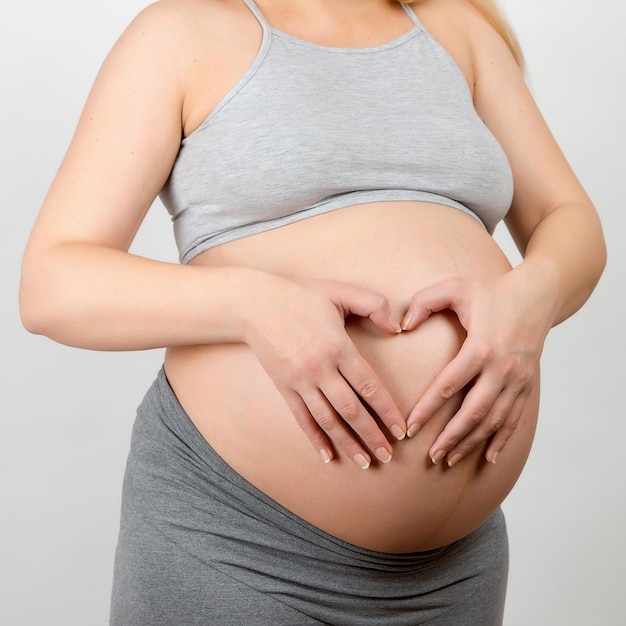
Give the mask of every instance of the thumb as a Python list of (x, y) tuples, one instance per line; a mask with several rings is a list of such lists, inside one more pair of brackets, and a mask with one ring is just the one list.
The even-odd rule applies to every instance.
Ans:
[(447, 309), (457, 311), (462, 287), (461, 282), (455, 278), (450, 278), (429, 286), (415, 293), (412, 298), (408, 308), (401, 322), (401, 326), (404, 331), (412, 330), (427, 319), (434, 313)]
[(386, 332), (398, 334), (402, 331), (399, 319), (392, 313), (389, 301), (384, 295), (375, 292), (349, 285), (341, 285), (336, 292), (336, 297), (330, 296), (336, 304), (342, 307), (346, 318), (350, 313), (362, 317), (368, 317), (377, 327)]

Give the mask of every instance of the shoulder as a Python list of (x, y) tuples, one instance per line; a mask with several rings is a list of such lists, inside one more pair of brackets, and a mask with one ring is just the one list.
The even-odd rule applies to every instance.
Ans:
[(495, 16), (500, 14), (496, 2), (476, 2), (472, 0), (418, 0), (411, 5), (421, 17), (425, 15), (425, 19), (433, 20), (449, 27), (458, 35), (472, 38), (477, 34), (485, 34), (491, 32), (493, 36), (498, 36), (495, 26)]
[(139, 13), (134, 21), (157, 27), (166, 25), (171, 26), (191, 25), (199, 19), (219, 24), (226, 20), (232, 20), (243, 14), (250, 13), (242, 0), (158, 0), (150, 4)]
[(189, 57), (198, 49), (204, 51), (219, 47), (228, 42), (234, 42), (248, 31), (253, 32), (256, 24), (245, 4), (239, 0), (160, 0), (144, 8), (132, 21), (115, 44), (115, 48), (123, 49), (130, 48), (135, 53), (145, 50), (161, 63), (168, 60), (172, 62), (189, 62)]
[(192, 44), (199, 37), (207, 44), (225, 32), (234, 34), (243, 24), (250, 21), (250, 13), (243, 2), (236, 0), (160, 0), (148, 6), (137, 15), (121, 36), (119, 41), (131, 41), (140, 42), (146, 45), (158, 45), (171, 53), (178, 47)]
[(211, 68), (215, 62), (228, 58), (237, 44), (245, 37), (254, 38), (258, 29), (257, 23), (244, 3), (239, 0), (160, 0), (144, 8), (131, 22), (114, 44), (103, 65), (102, 72), (130, 76), (132, 80), (156, 86), (165, 84), (172, 88), (178, 87), (179, 93), (184, 95), (196, 78), (198, 67)]
[[(412, 5), (424, 27), (444, 46), (455, 60), (465, 75), (472, 90), (483, 75), (490, 72), (494, 65), (505, 65), (509, 71), (521, 73), (501, 30), (507, 22), (497, 23), (501, 20), (499, 12), (492, 14), (479, 8), (479, 3), (468, 0), (420, 0)], [(496, 9), (496, 3), (485, 3), (491, 5)]]

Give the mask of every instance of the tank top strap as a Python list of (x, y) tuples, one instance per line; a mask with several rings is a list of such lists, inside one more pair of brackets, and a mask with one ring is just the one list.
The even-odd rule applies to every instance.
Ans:
[[(272, 30), (269, 23), (260, 9), (253, 0), (244, 0), (244, 2), (260, 23), (264, 31), (268, 32)], [(410, 4), (402, 2), (401, 5), (415, 26), (419, 27), (420, 30), (424, 30), (422, 25)]]
[(244, 0), (244, 2), (252, 13), (255, 16), (265, 32), (270, 32), (271, 28), (268, 22), (262, 12), (253, 0)]
[(414, 25), (420, 28), (420, 30), (424, 30), (423, 27), (411, 5), (411, 4), (402, 1), (401, 5), (404, 9), (407, 14), (410, 18)]

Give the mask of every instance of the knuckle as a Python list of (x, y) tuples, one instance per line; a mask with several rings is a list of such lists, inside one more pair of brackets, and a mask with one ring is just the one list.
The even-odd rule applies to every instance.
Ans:
[(519, 422), (518, 420), (504, 420), (502, 426), (495, 432), (494, 439), (501, 443), (502, 445), (508, 441), (511, 437), (515, 431)]
[(290, 378), (299, 383), (314, 379), (319, 379), (325, 368), (325, 361), (318, 353), (302, 352), (293, 358), (287, 365)]
[(333, 429), (337, 422), (336, 417), (332, 411), (328, 410), (324, 410), (318, 412), (315, 416), (315, 420), (319, 425), (325, 432), (329, 432)]
[(298, 368), (302, 375), (309, 376), (313, 376), (318, 374), (321, 368), (321, 364), (319, 360), (315, 355), (310, 354), (302, 355), (299, 361)]
[(504, 416), (500, 416), (495, 419), (492, 424), (490, 428), (490, 432), (493, 433), (499, 431), (504, 427), (505, 423), (505, 418)]
[(343, 351), (340, 345), (334, 342), (328, 344), (325, 349), (325, 352), (328, 356), (331, 359), (335, 362), (339, 361), (342, 355)]
[(443, 441), (441, 448), (448, 450), (452, 450), (456, 448), (461, 441), (461, 437), (455, 436), (447, 436)]
[(358, 414), (358, 406), (357, 402), (353, 401), (345, 401), (340, 407), (339, 413), (344, 420), (349, 422), (354, 420)]
[(379, 388), (377, 383), (372, 380), (365, 380), (360, 383), (355, 389), (359, 396), (366, 400), (372, 399), (377, 393)]
[(286, 379), (292, 382), (293, 388), (299, 388), (304, 380), (305, 378), (304, 374), (302, 369), (298, 367), (295, 363), (290, 363), (285, 369)]
[(359, 438), (368, 448), (372, 450), (381, 445), (382, 445), (383, 441), (379, 432), (372, 426), (366, 430), (360, 430), (358, 434), (359, 434)]
[(521, 416), (516, 416), (514, 419), (506, 420), (502, 426), (501, 431), (507, 436), (507, 440), (517, 428), (521, 420)]
[(459, 390), (455, 384), (449, 381), (445, 381), (440, 384), (439, 389), (439, 393), (441, 397), (445, 399), (449, 399), (453, 397)]
[(305, 355), (300, 354), (285, 363), (285, 371), (289, 379), (293, 381), (297, 386), (311, 376), (310, 373), (311, 363), (309, 358)]
[(467, 422), (471, 427), (475, 428), (482, 423), (486, 416), (485, 410), (481, 408), (477, 408), (470, 411), (467, 416)]
[(477, 366), (484, 364), (493, 360), (496, 354), (496, 350), (492, 345), (485, 343), (481, 343), (474, 347), (474, 361)]

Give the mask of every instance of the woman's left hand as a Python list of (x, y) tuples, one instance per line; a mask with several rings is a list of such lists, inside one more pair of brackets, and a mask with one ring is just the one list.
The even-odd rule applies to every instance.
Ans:
[(417, 292), (413, 297), (401, 325), (405, 331), (413, 330), (433, 313), (447, 309), (454, 311), (467, 334), (460, 351), (436, 377), (411, 412), (407, 420), (408, 435), (413, 437), (438, 409), (455, 394), (469, 388), (460, 408), (437, 438), (428, 452), (434, 464), (444, 460), (451, 466), (457, 463), (474, 448), (490, 439), (485, 455), (487, 461), (493, 463), (517, 427), (531, 391), (537, 380), (540, 355), (556, 309), (557, 292), (555, 283), (533, 271), (526, 271), (523, 265), (497, 278), (450, 278)]

